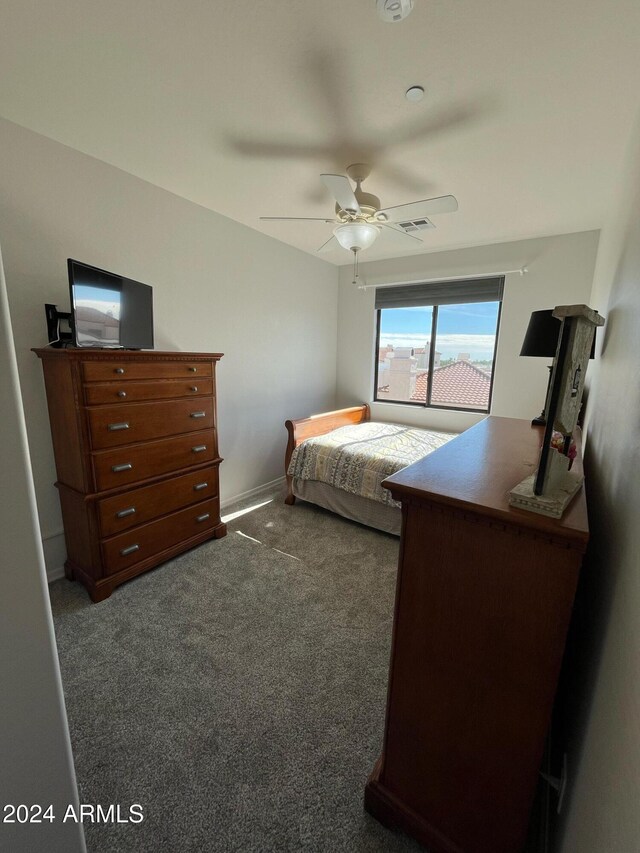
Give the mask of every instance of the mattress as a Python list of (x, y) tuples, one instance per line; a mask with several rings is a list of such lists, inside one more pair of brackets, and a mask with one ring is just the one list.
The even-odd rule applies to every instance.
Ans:
[(293, 494), (298, 498), (324, 508), (338, 514), (343, 517), (394, 535), (399, 536), (401, 529), (401, 511), (399, 507), (386, 505), (333, 487), (319, 481), (294, 479), (292, 486)]
[(320, 482), (346, 493), (389, 506), (400, 506), (392, 498), (390, 492), (380, 486), (383, 480), (405, 467), (417, 461), (455, 437), (454, 433), (438, 432), (389, 423), (365, 422), (359, 424), (344, 426), (323, 435), (308, 439), (296, 447), (292, 455), (287, 474), (299, 483), (306, 481)]

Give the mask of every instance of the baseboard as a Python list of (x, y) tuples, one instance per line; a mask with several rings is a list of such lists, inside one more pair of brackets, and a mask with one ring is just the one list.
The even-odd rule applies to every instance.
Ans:
[(46, 573), (47, 579), (47, 583), (50, 584), (64, 577), (65, 575), (64, 566), (59, 566), (51, 569), (47, 569)]
[(236, 503), (258, 495), (265, 492), (272, 490), (282, 485), (286, 478), (282, 476), (262, 485), (247, 491), (221, 501), (221, 510), (225, 509)]
[(49, 535), (43, 538), (42, 543), (48, 584), (63, 577), (64, 577), (64, 563), (67, 557), (64, 534), (61, 530), (61, 532)]
[[(64, 577), (64, 563), (67, 557), (64, 534), (62, 532), (50, 535), (43, 539), (43, 546), (48, 584)], [(284, 484), (285, 477), (283, 476), (267, 483), (221, 501), (221, 510), (227, 508), (236, 503), (253, 497), (274, 489)]]

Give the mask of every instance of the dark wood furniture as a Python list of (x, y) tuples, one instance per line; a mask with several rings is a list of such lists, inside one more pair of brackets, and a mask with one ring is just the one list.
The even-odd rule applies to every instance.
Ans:
[(220, 520), (218, 478), (219, 462), (216, 420), (215, 368), (221, 353), (136, 352), (80, 348), (76, 349), (34, 349), (43, 366), (67, 550), (66, 575), (83, 583), (94, 602), (106, 599), (119, 584), (211, 538), (224, 536), (227, 528)]
[(288, 474), (289, 466), (294, 449), (306, 439), (325, 434), (339, 427), (361, 423), (370, 420), (370, 410), (368, 405), (364, 405), (346, 408), (316, 415), (306, 418), (286, 421), (285, 425), (288, 435), (288, 440), (285, 455), (285, 471), (287, 486), (286, 504), (291, 505), (295, 504), (295, 496), (292, 489), (292, 479)]
[(584, 489), (578, 493), (560, 521), (509, 507), (508, 491), (536, 468), (543, 431), (522, 420), (490, 417), (384, 483), (402, 504), (403, 518), (383, 752), (368, 781), (364, 797), (367, 810), (385, 824), (400, 827), (436, 853), (517, 853), (524, 843), (555, 692), (582, 557), (589, 536)]

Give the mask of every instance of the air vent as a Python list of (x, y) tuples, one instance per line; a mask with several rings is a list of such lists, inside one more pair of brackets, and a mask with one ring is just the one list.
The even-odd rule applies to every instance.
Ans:
[(435, 227), (431, 221), (426, 218), (422, 218), (416, 220), (406, 221), (399, 223), (400, 227), (404, 229), (408, 233), (434, 228)]

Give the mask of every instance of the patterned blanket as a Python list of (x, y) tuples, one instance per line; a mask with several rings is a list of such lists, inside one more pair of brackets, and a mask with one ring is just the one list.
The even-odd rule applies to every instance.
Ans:
[(398, 506), (387, 489), (381, 488), (381, 482), (389, 476), (424, 457), (453, 438), (456, 434), (430, 431), (389, 423), (366, 422), (336, 429), (327, 434), (306, 440), (294, 450), (287, 474), (297, 479), (321, 481), (342, 490), (392, 506)]

